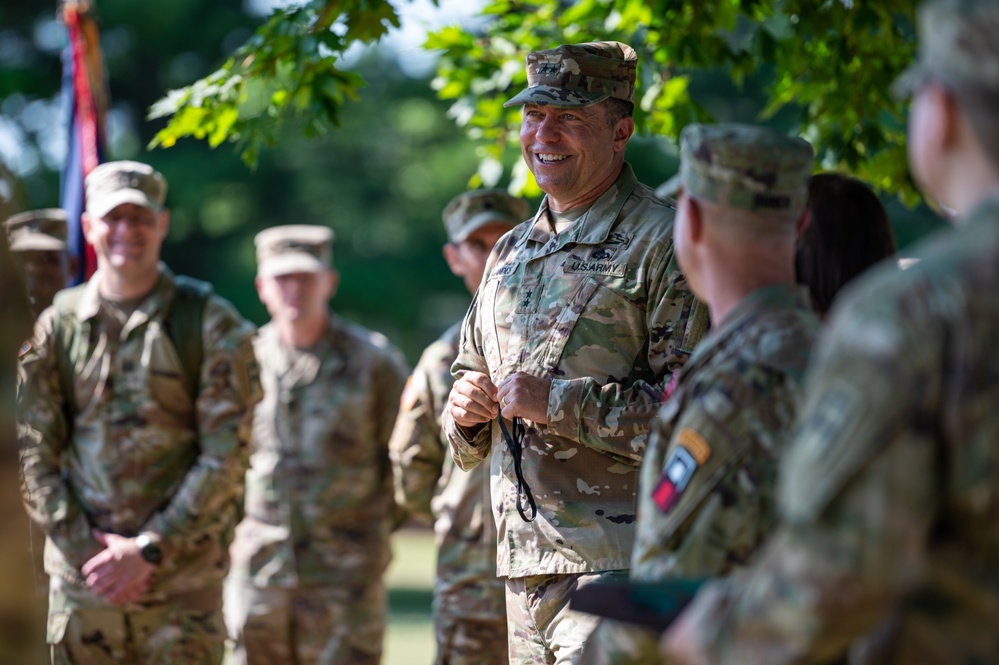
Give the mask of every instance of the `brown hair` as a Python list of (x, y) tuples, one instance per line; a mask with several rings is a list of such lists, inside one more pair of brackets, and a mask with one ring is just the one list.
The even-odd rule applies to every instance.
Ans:
[(821, 314), (828, 312), (835, 297), (842, 287), (873, 264), (895, 254), (896, 244), (886, 211), (874, 192), (859, 180), (833, 173), (821, 173), (810, 176), (807, 205), (811, 219), (798, 240), (795, 255), (795, 269), (798, 282), (808, 286), (815, 311)]

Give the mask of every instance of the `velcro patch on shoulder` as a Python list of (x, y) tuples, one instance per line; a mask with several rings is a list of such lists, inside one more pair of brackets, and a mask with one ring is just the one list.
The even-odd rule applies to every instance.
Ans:
[(661, 512), (667, 513), (675, 506), (697, 467), (697, 463), (691, 454), (682, 446), (677, 446), (669, 456), (663, 468), (660, 479), (652, 493), (652, 499)]

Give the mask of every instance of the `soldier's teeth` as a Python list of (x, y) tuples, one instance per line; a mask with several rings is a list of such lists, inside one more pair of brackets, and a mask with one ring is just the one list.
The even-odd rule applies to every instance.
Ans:
[(568, 156), (564, 155), (551, 154), (543, 153), (538, 153), (538, 157), (543, 161), (559, 161), (563, 160)]

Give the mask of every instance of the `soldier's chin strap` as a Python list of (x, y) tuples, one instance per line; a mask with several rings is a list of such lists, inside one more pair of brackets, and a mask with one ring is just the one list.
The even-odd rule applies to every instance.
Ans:
[[(522, 468), (523, 439), (525, 434), (525, 428), (519, 416), (513, 418), (511, 429), (507, 428), (504, 419), (500, 415), (499, 420), (501, 431), (506, 442), (507, 448), (513, 459), (514, 469), (517, 480), (517, 498), (516, 507), (523, 521), (531, 522), (536, 518), (537, 508), (535, 500), (529, 486), (524, 478)], [(523, 506), (522, 499), (525, 494), (531, 510), (530, 518), (526, 513)]]

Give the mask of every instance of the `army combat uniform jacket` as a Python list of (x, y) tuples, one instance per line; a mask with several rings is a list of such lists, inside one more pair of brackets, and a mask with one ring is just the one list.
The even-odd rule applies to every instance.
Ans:
[(56, 336), (56, 307), (50, 307), (40, 315), (31, 341), (22, 349), (18, 405), (26, 504), (32, 517), (47, 533), (45, 568), (50, 575), (59, 577), (65, 588), (83, 588), (81, 566), (104, 548), (92, 537), (91, 528), (131, 537), (146, 531), (161, 535), (164, 562), (156, 568), (147, 601), (189, 591), (218, 588), (220, 597), (247, 459), (250, 413), (261, 392), (252, 347), (253, 327), (239, 316), (230, 304), (217, 296), (208, 296), (202, 319), (203, 354), (196, 400), (190, 393), (185, 370), (164, 326), (176, 289), (173, 275), (163, 266), (159, 282), (128, 319), (117, 338), (108, 335), (98, 294), (99, 272), (85, 286), (74, 310), (64, 316), (80, 321), (79, 345), (71, 372), (72, 385), (64, 387)]
[(818, 345), (798, 430), (782, 469), (778, 499), (783, 524), (763, 551), (760, 561), (725, 587), (713, 587), (693, 605), (700, 649), (715, 663), (758, 663), (825, 662), (840, 655), (852, 640), (881, 624), (865, 651), (852, 654), (851, 662), (913, 664), (999, 663), (999, 384), (999, 195), (997, 191), (956, 229), (924, 242), (914, 254), (922, 260), (903, 272), (886, 266), (851, 288), (833, 312), (831, 326)]
[(234, 577), (258, 587), (294, 588), (312, 585), (355, 583), (368, 577), (380, 578), (390, 560), (389, 539), (394, 513), (388, 443), (407, 373), (402, 356), (382, 337), (331, 314), (329, 327), (314, 349), (291, 351), (281, 344), (274, 324), (262, 327), (255, 346), (260, 363), (264, 397), (254, 415), (251, 466), (247, 473), (245, 513), (232, 548)]
[(396, 501), (414, 515), (434, 522), (438, 549), (435, 601), (438, 612), (468, 619), (488, 620), (505, 617), (505, 585), (496, 575), (496, 528), (489, 501), (488, 466), (479, 465), (467, 472), (456, 467), (450, 455), (441, 430), (442, 413), (454, 380), (449, 369), (457, 355), (461, 328), (460, 323), (453, 326), (425, 350), (408, 383), (402, 401), (402, 407), (390, 446), (395, 473)]
[(763, 540), (774, 521), (776, 470), (797, 411), (808, 358), (819, 324), (800, 286), (777, 285), (761, 289), (744, 298), (693, 354), (659, 414), (640, 473), (637, 537), (632, 563), (631, 578), (640, 581), (658, 581), (668, 576), (720, 576), (743, 564)]
[(493, 421), (469, 441), (445, 412), (445, 430), (459, 465), (469, 469), (491, 453), (491, 494), (498, 531), (497, 574), (511, 578), (627, 569), (630, 562), (636, 507), (637, 466), (645, 450), (649, 428), (672, 372), (682, 365), (706, 327), (706, 311), (696, 304), (673, 256), (672, 231), (673, 208), (637, 180), (627, 163), (617, 181), (566, 231), (552, 236), (534, 222), (548, 213), (545, 199), (534, 221), (518, 226), (495, 246), (475, 300), (466, 317), (460, 353), (452, 369), (457, 377), (469, 369), (485, 373), (496, 383), (518, 371), (552, 380), (546, 426), (527, 421), (523, 450), (523, 474), (537, 501), (537, 518), (526, 523), (516, 510), (517, 479), (497, 421)]

